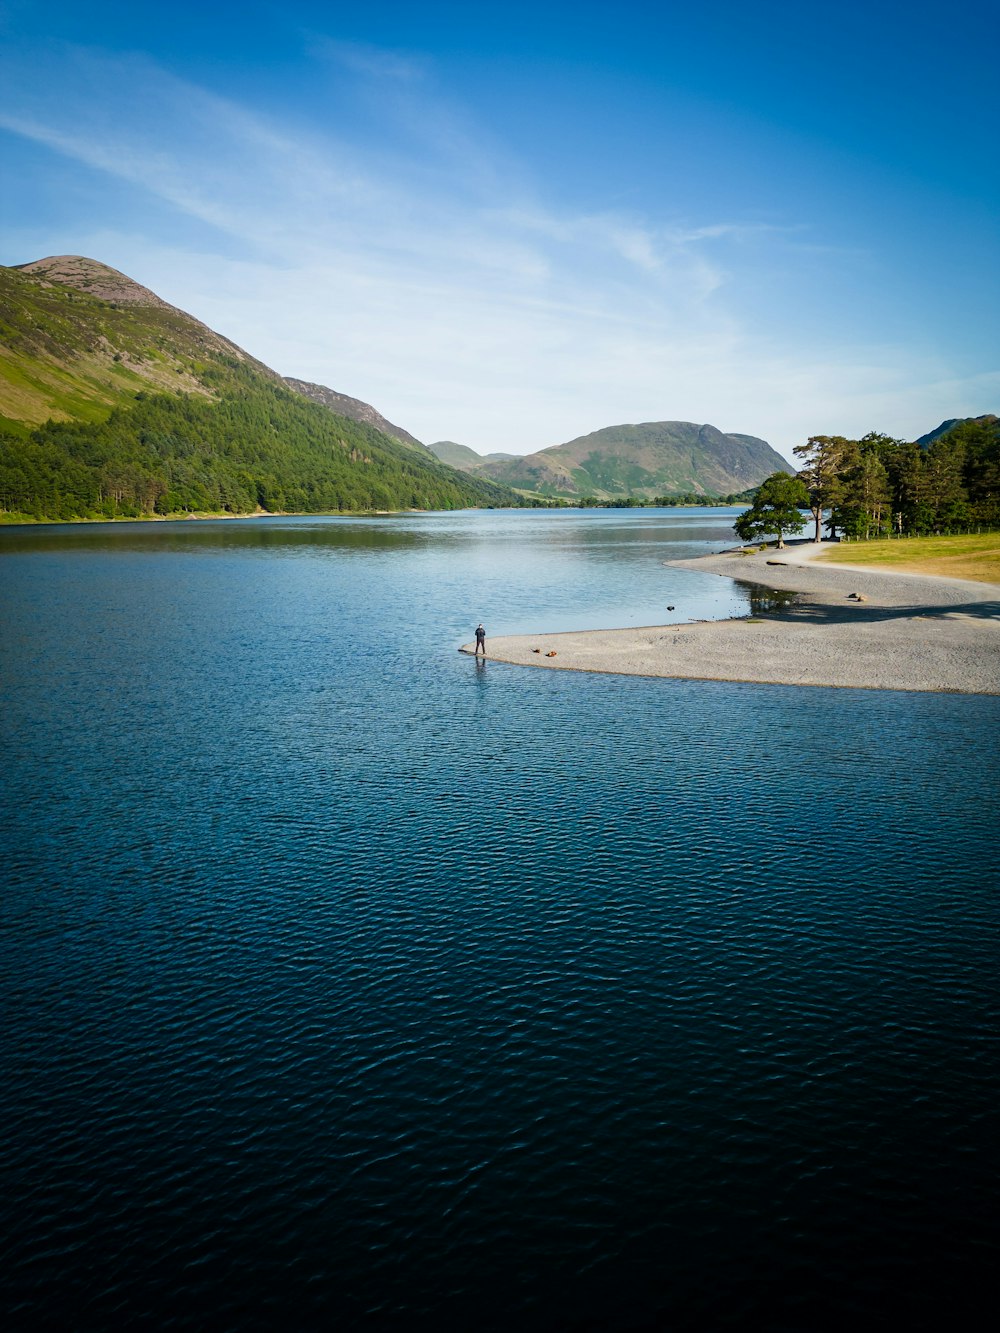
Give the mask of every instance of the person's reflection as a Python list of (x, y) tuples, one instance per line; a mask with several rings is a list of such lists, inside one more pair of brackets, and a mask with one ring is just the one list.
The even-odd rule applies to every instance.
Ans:
[(476, 676), (477, 680), (481, 683), (485, 683), (486, 667), (486, 661), (485, 657), (475, 656)]

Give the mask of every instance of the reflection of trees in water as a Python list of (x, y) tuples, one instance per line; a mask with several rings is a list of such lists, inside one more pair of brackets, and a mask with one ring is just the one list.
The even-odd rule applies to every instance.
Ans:
[(748, 598), (751, 615), (769, 614), (789, 608), (798, 596), (798, 592), (771, 588), (736, 580), (737, 585)]
[(278, 553), (289, 548), (326, 548), (341, 552), (349, 550), (421, 550), (432, 544), (458, 544), (461, 535), (392, 524), (396, 515), (376, 516), (276, 515), (272, 516), (192, 520), (105, 522), (83, 525), (20, 526), (1, 529), (2, 552), (90, 550), (149, 553), (165, 551), (191, 553), (215, 548), (227, 550), (261, 548)]

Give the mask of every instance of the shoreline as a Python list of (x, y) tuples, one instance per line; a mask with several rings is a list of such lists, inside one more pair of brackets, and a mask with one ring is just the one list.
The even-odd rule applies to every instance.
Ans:
[(455, 511), (406, 509), (400, 510), (270, 511), (260, 510), (243, 513), (205, 511), (201, 512), (181, 511), (163, 515), (159, 514), (92, 518), (80, 517), (67, 519), (31, 518), (8, 519), (0, 515), (0, 528), (96, 525), (112, 525), (128, 523), (181, 523), (189, 521), (247, 520), (251, 519), (301, 517), (309, 518), (332, 517), (356, 518), (397, 516)]
[[(819, 563), (817, 557), (838, 544), (805, 540), (751, 554), (737, 550), (685, 560), (662, 562), (672, 568), (710, 572), (795, 596), (788, 608), (738, 619), (692, 622), (635, 628), (503, 636), (486, 640), (488, 659), (510, 664), (595, 673), (785, 685), (1000, 695), (1000, 586), (906, 571), (886, 573), (871, 567)], [(473, 645), (465, 643), (459, 651), (472, 654)]]

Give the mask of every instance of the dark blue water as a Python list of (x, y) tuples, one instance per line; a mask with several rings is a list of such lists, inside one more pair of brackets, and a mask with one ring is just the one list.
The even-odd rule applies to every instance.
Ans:
[(471, 660), (454, 652), (480, 618), (493, 633), (700, 618), (745, 608), (744, 595), (721, 579), (663, 568), (662, 559), (725, 546), (730, 518), (721, 513), (603, 511), (0, 530), (3, 807), (2, 1301), (17, 1328), (831, 1329), (893, 1318), (914, 1327), (970, 1326), (975, 1299), (991, 1292), (997, 1247), (997, 727), (1000, 699), (551, 674)]

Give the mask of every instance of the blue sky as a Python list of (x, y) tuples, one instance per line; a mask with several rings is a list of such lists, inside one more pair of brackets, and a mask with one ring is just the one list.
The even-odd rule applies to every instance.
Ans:
[(995, 4), (785, 4), (566, 4), (316, 3), (39, 5), (0, 0), (0, 264), (80, 252), (110, 263), (226, 334), (281, 372), (319, 381), (364, 399), (426, 441), (451, 437), (482, 451), (528, 452), (616, 422), (685, 418), (766, 438), (785, 454), (812, 433), (862, 434), (873, 428), (912, 439), (946, 418), (1000, 410), (998, 123), (992, 66), (1000, 25)]

